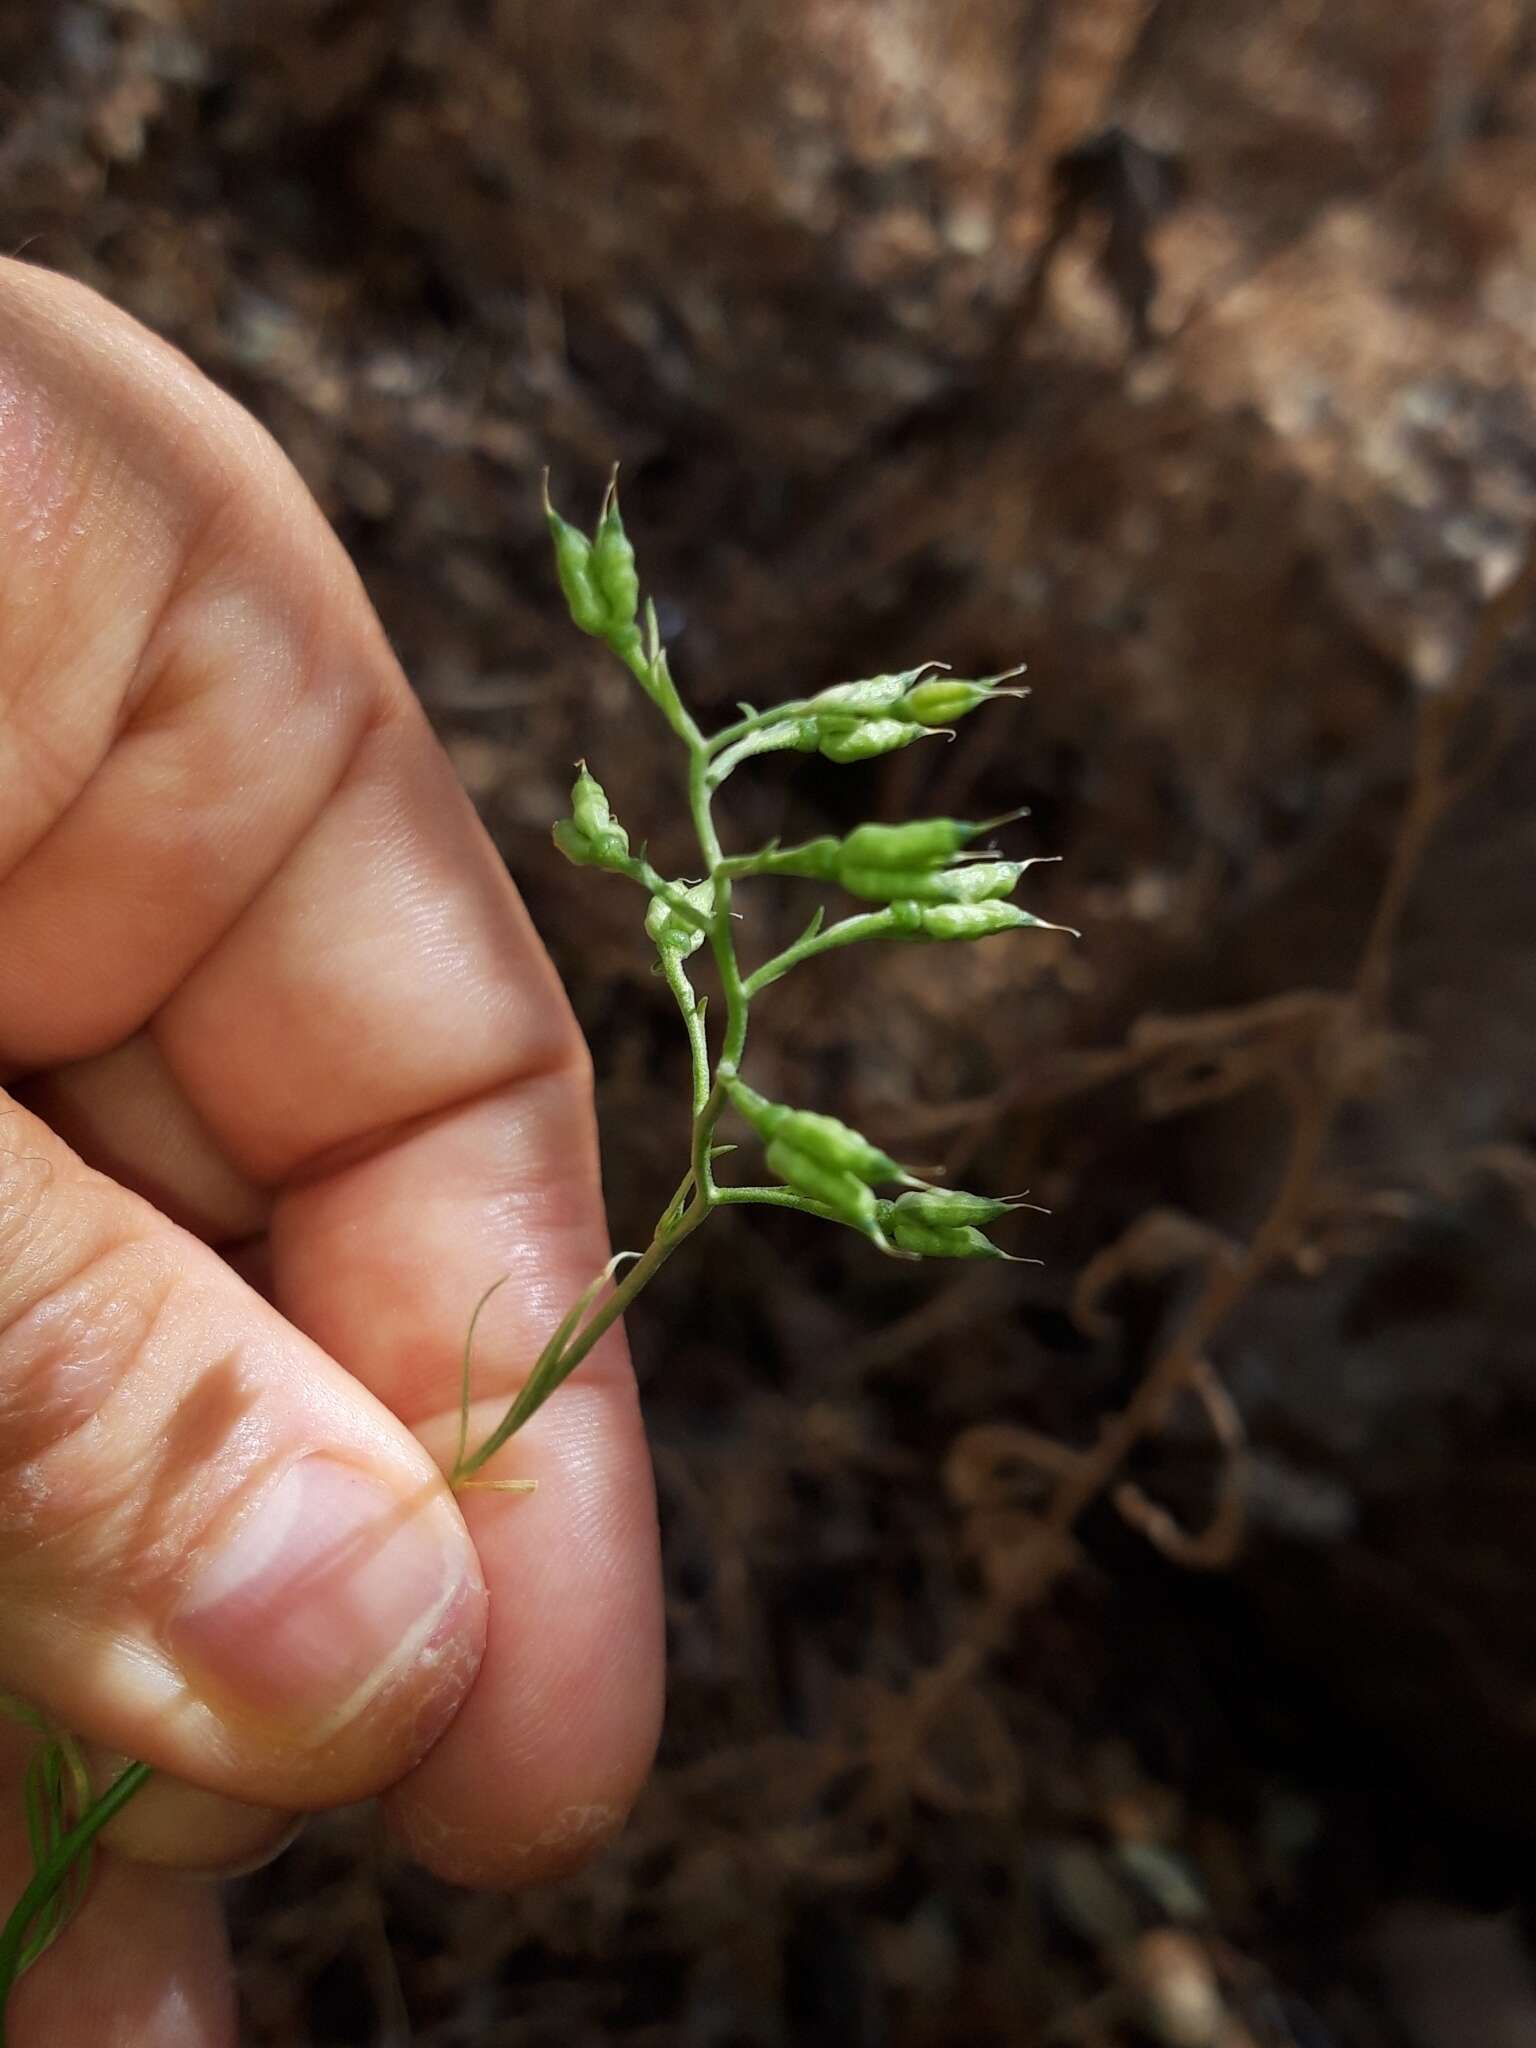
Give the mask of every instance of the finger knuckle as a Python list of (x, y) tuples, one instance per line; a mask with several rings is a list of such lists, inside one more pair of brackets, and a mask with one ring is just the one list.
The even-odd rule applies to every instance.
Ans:
[(164, 1255), (140, 1239), (99, 1244), (57, 1263), (46, 1222), (38, 1224), (25, 1278), (0, 1315), (0, 1538), (54, 1533), (62, 1521), (89, 1514), (105, 1495), (119, 1490), (114, 1460), (75, 1458), (68, 1487), (58, 1483), (57, 1458), (91, 1434), (108, 1403), (131, 1382), (172, 1284)]

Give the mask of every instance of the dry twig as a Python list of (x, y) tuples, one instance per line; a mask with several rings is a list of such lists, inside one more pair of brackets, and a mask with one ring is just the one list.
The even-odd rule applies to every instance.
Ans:
[[(1448, 806), (1464, 792), (1468, 778), (1453, 767), (1454, 747), (1468, 709), (1489, 683), (1508, 637), (1536, 596), (1536, 545), (1533, 541), (1518, 572), (1481, 614), (1451, 686), (1422, 700), (1417, 714), (1407, 796), (1391, 857), (1351, 985), (1341, 997), (1282, 998), (1288, 1007), (1277, 1045), (1232, 1026), (1251, 1012), (1206, 1021), (1218, 1046), (1204, 1048), (1195, 1094), (1271, 1079), (1288, 1099), (1293, 1114), (1287, 1150), (1271, 1205), (1241, 1254), (1211, 1258), (1203, 1284), (1192, 1306), (1148, 1369), (1126, 1407), (1108, 1420), (1095, 1443), (1061, 1472), (1043, 1516), (1048, 1529), (1063, 1537), (1109, 1486), (1141, 1439), (1159, 1427), (1175, 1397), (1188, 1387), (1200, 1392), (1225, 1447), (1229, 1468), (1221, 1483), (1215, 1522), (1203, 1537), (1191, 1539), (1135, 1488), (1120, 1487), (1116, 1503), (1166, 1550), (1188, 1562), (1207, 1562), (1211, 1545), (1224, 1561), (1238, 1541), (1238, 1476), (1230, 1470), (1241, 1440), (1226, 1426), (1235, 1419), (1208, 1363), (1208, 1353), (1232, 1314), (1277, 1263), (1296, 1253), (1311, 1213), (1317, 1179), (1340, 1109), (1360, 1091), (1359, 1042), (1382, 1033), (1387, 1013), (1394, 946), (1430, 841)], [(1144, 1028), (1131, 1041), (1144, 1056), (1164, 1049), (1162, 1028)], [(1163, 1109), (1185, 1105), (1192, 1095), (1175, 1084)], [(1179, 1058), (1188, 1059), (1191, 1046), (1175, 1032)]]

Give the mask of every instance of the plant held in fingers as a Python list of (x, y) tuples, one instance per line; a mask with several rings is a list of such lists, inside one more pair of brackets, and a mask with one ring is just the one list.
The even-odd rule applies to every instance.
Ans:
[[(678, 694), (652, 602), (645, 602), (612, 482), (592, 535), (581, 533), (544, 500), (560, 584), (574, 624), (607, 644), (665, 720), (680, 745), (690, 815), (700, 854), (697, 877), (665, 878), (637, 851), (590, 766), (579, 763), (568, 816), (553, 826), (554, 843), (569, 860), (634, 882), (648, 897), (643, 926), (680, 1013), (691, 1056), (691, 1137), (685, 1169), (643, 1252), (617, 1254), (570, 1307), (495, 1429), (475, 1446), (469, 1440), (475, 1310), (464, 1349), (458, 1448), (449, 1476), (453, 1486), (518, 1490), (525, 1481), (482, 1476), (485, 1467), (582, 1361), (675, 1250), (721, 1207), (757, 1204), (791, 1209), (850, 1228), (891, 1258), (1009, 1259), (987, 1233), (1024, 1202), (932, 1187), (835, 1115), (769, 1100), (742, 1077), (753, 1001), (802, 962), (873, 938), (911, 944), (955, 943), (1033, 927), (1060, 931), (1011, 900), (1032, 861), (1000, 859), (978, 844), (1021, 813), (977, 823), (945, 818), (863, 825), (844, 836), (727, 854), (714, 809), (727, 780), (753, 756), (790, 750), (853, 765), (904, 748), (997, 700), (1024, 694), (1012, 685), (1017, 672), (974, 681), (935, 673), (935, 665), (838, 685), (761, 712), (744, 706), (739, 720), (707, 736)], [(44, 1730), (48, 1742), (28, 1780), (28, 1820), (37, 1870), (0, 1936), (0, 2048), (5, 2001), (17, 1977), (59, 1932), (83, 1892), (85, 1861), (98, 1832), (150, 1774), (135, 1763), (95, 1800), (70, 1739)], [(795, 877), (843, 893), (864, 907), (829, 923), (821, 906), (794, 944), (750, 967), (737, 953), (737, 885), (762, 877)], [(754, 1185), (721, 1181), (719, 1125), (729, 1112), (761, 1142), (767, 1179)], [(691, 963), (708, 948), (721, 998), (717, 1035), (691, 977)]]
[[(554, 844), (569, 860), (635, 882), (650, 898), (643, 924), (683, 1019), (692, 1058), (692, 1136), (687, 1167), (642, 1253), (620, 1255), (594, 1282), (547, 1344), (522, 1391), (493, 1432), (472, 1451), (464, 1438), (451, 1478), (467, 1485), (584, 1358), (680, 1243), (724, 1205), (789, 1207), (858, 1231), (880, 1252), (899, 1258), (1007, 1258), (985, 1233), (1020, 1203), (929, 1187), (861, 1134), (829, 1114), (769, 1101), (741, 1076), (753, 999), (795, 967), (820, 954), (877, 938), (909, 943), (958, 942), (1029, 927), (1057, 929), (1010, 900), (1031, 862), (996, 859), (975, 846), (1012, 818), (974, 823), (946, 818), (861, 826), (845, 836), (727, 854), (714, 807), (735, 769), (755, 755), (795, 750), (850, 764), (900, 749), (997, 699), (1023, 694), (1010, 686), (1017, 671), (980, 681), (933, 675), (933, 665), (844, 684), (742, 718), (710, 736), (702, 731), (674, 685), (653, 602), (644, 602), (612, 482), (590, 538), (544, 501), (561, 585), (575, 625), (607, 644), (657, 708), (680, 743), (701, 874), (696, 878), (665, 878), (637, 851), (587, 762), (579, 763), (568, 816), (553, 827)], [(828, 923), (821, 907), (796, 943), (749, 969), (738, 956), (735, 893), (740, 883), (771, 875), (821, 883), (871, 907)], [(730, 1110), (763, 1142), (767, 1182), (726, 1184), (716, 1174), (718, 1126)], [(717, 1044), (688, 964), (708, 946), (724, 1004)], [(470, 1400), (470, 1359), (466, 1348), (463, 1414)], [(907, 1191), (884, 1199), (877, 1190), (895, 1186)]]

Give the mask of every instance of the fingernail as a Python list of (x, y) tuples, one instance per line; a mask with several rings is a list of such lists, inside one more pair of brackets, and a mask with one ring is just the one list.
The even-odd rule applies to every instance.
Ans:
[(439, 1495), (404, 1498), (361, 1469), (321, 1454), (293, 1464), (254, 1505), (195, 1578), (169, 1624), (169, 1646), (190, 1683), (215, 1706), (275, 1717), (318, 1738), (356, 1714), (383, 1685), (422, 1656), (475, 1576), (471, 1551)]

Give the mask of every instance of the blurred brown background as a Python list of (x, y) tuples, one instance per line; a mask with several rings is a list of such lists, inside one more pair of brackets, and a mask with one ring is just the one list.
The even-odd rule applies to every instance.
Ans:
[[(562, 620), (538, 519), (536, 473), (548, 461), (567, 509), (591, 509), (611, 459), (684, 686), (710, 713), (933, 656), (972, 674), (1027, 659), (1035, 694), (867, 770), (767, 763), (733, 784), (737, 840), (922, 811), (981, 816), (1029, 801), (1010, 850), (1059, 853), (1026, 900), (1086, 934), (829, 961), (762, 1003), (754, 1078), (981, 1187), (1031, 1188), (1055, 1213), (1010, 1226), (1041, 1268), (899, 1270), (796, 1218), (722, 1216), (633, 1319), (664, 1503), (673, 1664), (665, 1756), (633, 1827), (588, 1878), (526, 1903), (454, 1896), (376, 1861), (364, 1817), (333, 1822), (236, 1895), (252, 2043), (596, 2044), (1273, 2048), (1509, 2048), (1536, 2040), (1523, 1925), (1536, 1816), (1536, 759), (1527, 547), (1536, 519), (1536, 10), (1525, 0), (231, 0), (12, 0), (0, 9), (0, 230), (11, 248), (91, 281), (174, 340), (269, 423), (345, 536), (399, 650), (536, 911), (597, 1048), (615, 1241), (636, 1242), (676, 1177), (687, 1087), (681, 1044), (624, 890), (560, 867), (545, 834), (583, 750), (663, 867), (686, 867), (673, 760), (652, 712)], [(750, 945), (785, 939), (808, 905), (768, 889)]]

